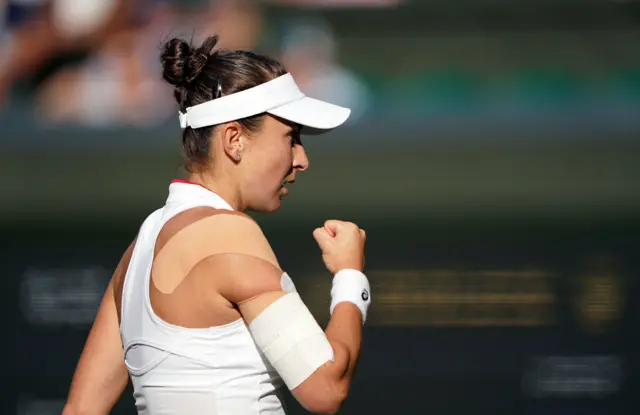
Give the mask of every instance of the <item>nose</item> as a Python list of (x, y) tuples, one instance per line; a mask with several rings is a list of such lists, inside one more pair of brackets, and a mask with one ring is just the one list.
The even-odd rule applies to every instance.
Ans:
[(294, 170), (300, 171), (302, 172), (307, 170), (309, 166), (309, 161), (304, 148), (301, 144), (295, 144), (293, 147), (293, 166)]

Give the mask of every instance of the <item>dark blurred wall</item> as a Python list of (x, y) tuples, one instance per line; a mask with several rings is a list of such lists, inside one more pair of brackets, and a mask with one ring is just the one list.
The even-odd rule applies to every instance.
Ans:
[[(457, 140), (415, 139), (395, 146), (393, 136), (389, 136), (391, 151), (367, 142), (368, 138), (351, 132), (306, 140), (312, 168), (296, 182), (280, 213), (257, 216), (283, 265), (295, 279), (308, 304), (320, 321), (326, 321), (330, 277), (324, 269), (310, 231), (330, 217), (353, 220), (369, 231), (367, 267), (372, 278), (374, 300), (360, 368), (344, 413), (384, 412), (461, 414), (474, 413), (580, 413), (601, 414), (634, 413), (638, 383), (638, 285), (640, 233), (637, 144), (627, 140), (589, 140), (569, 146), (566, 140), (516, 144), (485, 139), (482, 144)], [(163, 203), (168, 182), (179, 173), (177, 160), (168, 149), (160, 153), (130, 145), (128, 151), (50, 149), (45, 153), (22, 150), (5, 164), (21, 171), (5, 184), (2, 250), (8, 282), (4, 303), (9, 304), (9, 337), (17, 342), (10, 374), (12, 397), (3, 411), (12, 414), (11, 405), (21, 404), (21, 414), (46, 413), (63, 399), (101, 295), (112, 270), (146, 214)], [(120, 413), (132, 413), (130, 393), (126, 394)]]
[[(534, 218), (515, 220), (399, 220), (392, 215), (387, 219), (362, 221), (369, 234), (367, 265), (373, 286), (374, 303), (365, 336), (365, 345), (353, 392), (343, 414), (397, 410), (406, 413), (573, 413), (580, 408), (599, 414), (632, 413), (638, 382), (637, 352), (640, 340), (635, 329), (638, 323), (638, 249), (640, 224), (637, 220), (574, 221)], [(9, 284), (3, 302), (11, 304), (11, 315), (17, 317), (7, 337), (16, 341), (17, 350), (11, 356), (14, 397), (23, 403), (63, 399), (100, 297), (120, 254), (136, 233), (137, 222), (108, 223), (95, 221), (45, 223), (26, 229), (4, 229), (2, 233), (9, 241), (3, 248)], [(318, 319), (326, 322), (330, 276), (323, 269), (320, 256), (310, 234), (319, 217), (311, 221), (263, 221), (266, 233)], [(121, 412), (133, 414), (129, 390)], [(10, 405), (2, 413), (13, 413)], [(19, 413), (54, 413), (28, 411)]]

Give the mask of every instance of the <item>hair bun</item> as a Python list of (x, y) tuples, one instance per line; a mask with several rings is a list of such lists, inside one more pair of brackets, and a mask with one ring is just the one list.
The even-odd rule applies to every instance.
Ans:
[(185, 87), (198, 77), (206, 65), (214, 46), (217, 42), (217, 37), (208, 38), (201, 47), (196, 49), (192, 47), (185, 41), (177, 38), (173, 38), (165, 44), (163, 53), (161, 55), (161, 60), (163, 67), (163, 78), (169, 83), (177, 87)]

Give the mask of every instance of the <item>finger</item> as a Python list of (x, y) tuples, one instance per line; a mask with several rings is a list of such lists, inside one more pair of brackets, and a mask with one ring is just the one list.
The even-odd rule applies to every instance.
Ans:
[(364, 230), (360, 229), (360, 234), (363, 241), (366, 241), (366, 232)]
[(334, 237), (333, 236), (329, 234), (327, 230), (324, 228), (316, 228), (313, 232), (313, 236), (318, 244), (321, 246), (332, 239)]
[(324, 224), (324, 228), (333, 236), (334, 236), (345, 226), (345, 222), (337, 220), (327, 220)]
[(329, 227), (325, 224), (323, 228), (330, 236), (335, 238), (335, 237), (337, 233), (337, 229), (333, 229)]

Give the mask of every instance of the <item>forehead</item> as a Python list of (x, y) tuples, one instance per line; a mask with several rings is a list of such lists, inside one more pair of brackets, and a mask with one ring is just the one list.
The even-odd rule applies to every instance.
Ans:
[(280, 133), (284, 135), (288, 134), (294, 130), (300, 130), (300, 125), (278, 117), (267, 114), (265, 117), (263, 125), (263, 129), (265, 132), (276, 133)]

